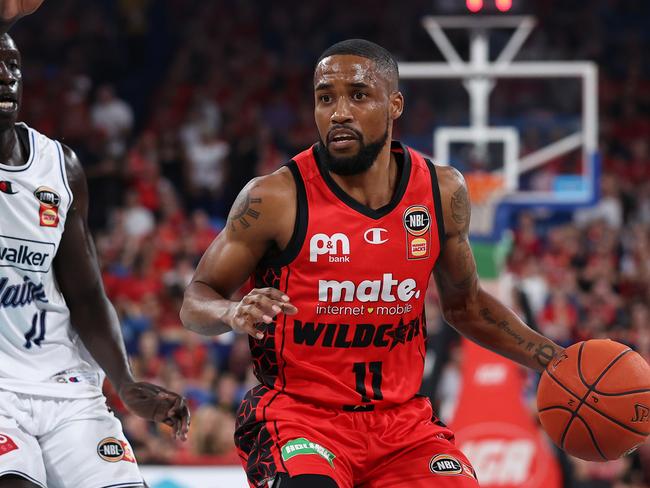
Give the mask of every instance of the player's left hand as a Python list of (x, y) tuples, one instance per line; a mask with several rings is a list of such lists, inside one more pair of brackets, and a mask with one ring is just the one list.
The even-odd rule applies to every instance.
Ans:
[(141, 417), (156, 422), (162, 422), (173, 428), (174, 436), (186, 441), (190, 422), (190, 413), (185, 400), (182, 396), (153, 384), (144, 382), (129, 382), (121, 386), (118, 393), (120, 397), (129, 410)]
[(10, 22), (12, 23), (24, 16), (31, 14), (40, 7), (44, 0), (0, 0), (0, 20), (4, 22)]

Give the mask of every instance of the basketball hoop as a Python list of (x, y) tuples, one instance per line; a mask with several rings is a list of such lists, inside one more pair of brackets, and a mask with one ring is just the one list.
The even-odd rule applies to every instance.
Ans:
[[(528, 207), (562, 208), (567, 206), (574, 208), (593, 205), (597, 199), (598, 179), (598, 138), (597, 97), (598, 75), (597, 66), (592, 61), (520, 61), (514, 60), (537, 23), (533, 17), (513, 15), (467, 15), (463, 16), (429, 16), (423, 18), (422, 24), (444, 57), (444, 62), (400, 62), (400, 78), (404, 80), (460, 80), (469, 94), (469, 119), (467, 125), (440, 125), (435, 128), (433, 136), (433, 158), (440, 164), (451, 164), (464, 170), (472, 166), (470, 157), (488, 161), (489, 174), (464, 172), (472, 204), (473, 217), (470, 232), (472, 236), (496, 242), (502, 239), (508, 219), (493, 220), (500, 205), (509, 209)], [(563, 79), (579, 81), (582, 96), (579, 123), (568, 127), (567, 131), (556, 138), (550, 138), (538, 147), (525, 147), (520, 141), (522, 128), (516, 123), (493, 125), (497, 121), (490, 118), (490, 97), (499, 80), (516, 78), (542, 80)], [(579, 150), (583, 161), (582, 170), (573, 176), (581, 183), (580, 191), (533, 191), (522, 185), (526, 175), (559, 157)], [(467, 59), (463, 58), (446, 32), (458, 29), (467, 32), (469, 41)], [(511, 30), (511, 35), (500, 51), (493, 56), (490, 44), (493, 30)], [(468, 157), (461, 152), (452, 150), (452, 145), (473, 145), (473, 154)], [(503, 146), (502, 155), (492, 149), (499, 144)]]
[(472, 171), (464, 176), (467, 185), (471, 203), (473, 207), (476, 206), (484, 205), (490, 201), (499, 198), (504, 190), (504, 180), (503, 175), (485, 171)]
[(496, 207), (506, 192), (505, 182), (502, 174), (485, 171), (472, 171), (464, 175), (467, 186), (472, 209), (472, 218), (470, 222), (470, 234), (486, 235), (492, 231)]

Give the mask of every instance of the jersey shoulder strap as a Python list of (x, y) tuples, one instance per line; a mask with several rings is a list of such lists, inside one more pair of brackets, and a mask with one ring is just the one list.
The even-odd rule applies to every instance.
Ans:
[(258, 268), (280, 267), (285, 266), (293, 261), (298, 255), (303, 245), (307, 231), (308, 219), (309, 212), (304, 181), (300, 171), (296, 159), (308, 151), (304, 151), (285, 165), (291, 173), (296, 187), (296, 215), (292, 235), (286, 248), (274, 255), (266, 256), (259, 263)]

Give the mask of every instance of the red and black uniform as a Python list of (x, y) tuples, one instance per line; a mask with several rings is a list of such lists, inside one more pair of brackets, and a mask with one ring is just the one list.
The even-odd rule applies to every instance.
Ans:
[(250, 339), (256, 375), (261, 383), (247, 394), (238, 413), (236, 443), (251, 486), (262, 487), (279, 472), (326, 475), (335, 479), (341, 488), (384, 486), (477, 486), (469, 462), (452, 446), (452, 434), (434, 417), (428, 400), (418, 396), (425, 359), (426, 328), (424, 301), (430, 276), (439, 254), (444, 234), (439, 188), (433, 163), (395, 141), (391, 148), (400, 169), (393, 199), (381, 209), (370, 209), (351, 198), (333, 180), (323, 163), (323, 148), (319, 143), (298, 155), (288, 164), (297, 185), (298, 201), (296, 223), (291, 241), (281, 255), (261, 261), (254, 277), (256, 287), (273, 287), (288, 293), (299, 314), (291, 316), (278, 315), (261, 341)]

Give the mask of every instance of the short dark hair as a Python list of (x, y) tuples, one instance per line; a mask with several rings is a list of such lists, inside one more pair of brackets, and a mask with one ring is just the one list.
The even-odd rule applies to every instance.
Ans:
[(393, 89), (397, 89), (399, 77), (398, 63), (392, 54), (380, 45), (364, 39), (349, 39), (337, 43), (326, 49), (317, 60), (316, 67), (324, 58), (335, 55), (353, 55), (363, 57), (372, 60), (376, 65), (379, 70), (383, 73)]

